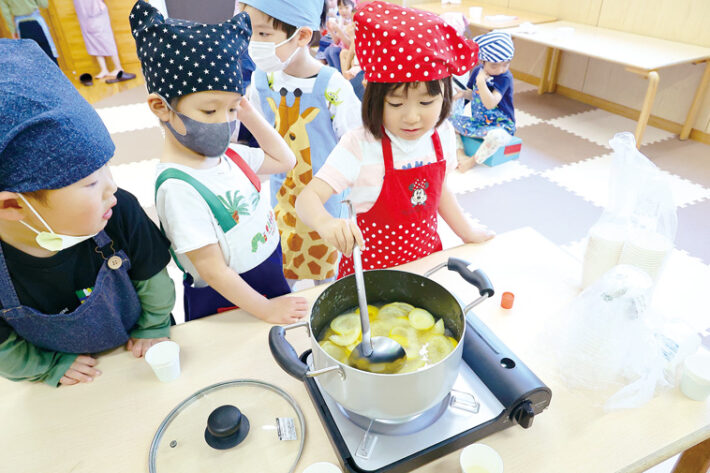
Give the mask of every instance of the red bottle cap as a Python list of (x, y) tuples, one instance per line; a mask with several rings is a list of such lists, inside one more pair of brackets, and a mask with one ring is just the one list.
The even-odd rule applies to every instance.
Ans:
[(514, 294), (510, 292), (505, 292), (502, 294), (501, 301), (501, 307), (505, 309), (510, 309), (513, 307), (514, 299)]

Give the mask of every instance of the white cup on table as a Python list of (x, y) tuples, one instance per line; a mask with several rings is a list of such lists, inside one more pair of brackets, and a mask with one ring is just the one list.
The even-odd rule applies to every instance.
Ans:
[(481, 20), (483, 11), (483, 7), (478, 6), (474, 6), (469, 8), (469, 19), (472, 21), (477, 22)]
[(496, 450), (484, 444), (476, 443), (463, 448), (460, 457), (460, 465), (463, 473), (503, 473), (503, 463), (502, 459)]
[(162, 382), (169, 382), (178, 378), (180, 374), (180, 366), (179, 355), (180, 347), (175, 341), (162, 341), (150, 347), (145, 354), (145, 360), (150, 365), (157, 377)]

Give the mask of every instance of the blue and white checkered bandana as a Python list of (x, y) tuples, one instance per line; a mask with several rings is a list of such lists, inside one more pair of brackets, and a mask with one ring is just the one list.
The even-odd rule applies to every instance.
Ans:
[(149, 92), (159, 94), (167, 100), (192, 93), (211, 90), (245, 93), (240, 65), (240, 56), (246, 51), (251, 35), (251, 23), (247, 13), (240, 13), (224, 23), (214, 24), (203, 24), (185, 20), (165, 19), (159, 11), (143, 0), (139, 0), (134, 6), (129, 16), (132, 31), (146, 84)]
[(477, 36), (473, 39), (479, 46), (479, 58), (481, 61), (497, 63), (512, 60), (514, 53), (514, 45), (510, 34), (502, 31), (494, 31)]

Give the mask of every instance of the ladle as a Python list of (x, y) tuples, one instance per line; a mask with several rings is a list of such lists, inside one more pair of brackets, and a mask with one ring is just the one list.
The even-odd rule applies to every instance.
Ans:
[[(379, 373), (396, 373), (406, 361), (406, 352), (400, 344), (391, 338), (382, 336), (371, 337), (369, 317), (360, 249), (356, 242), (353, 248), (352, 256), (360, 311), (360, 317), (362, 332), (362, 341), (352, 351), (349, 357), (349, 365), (364, 371)], [(344, 203), (348, 206), (350, 219), (356, 220), (351, 201), (345, 199)]]

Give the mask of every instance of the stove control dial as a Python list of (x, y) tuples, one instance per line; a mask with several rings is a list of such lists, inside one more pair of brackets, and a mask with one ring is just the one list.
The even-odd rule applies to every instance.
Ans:
[(530, 401), (525, 401), (514, 409), (511, 415), (512, 418), (516, 420), (518, 424), (524, 428), (528, 428), (532, 425), (535, 413), (532, 408), (532, 405)]

